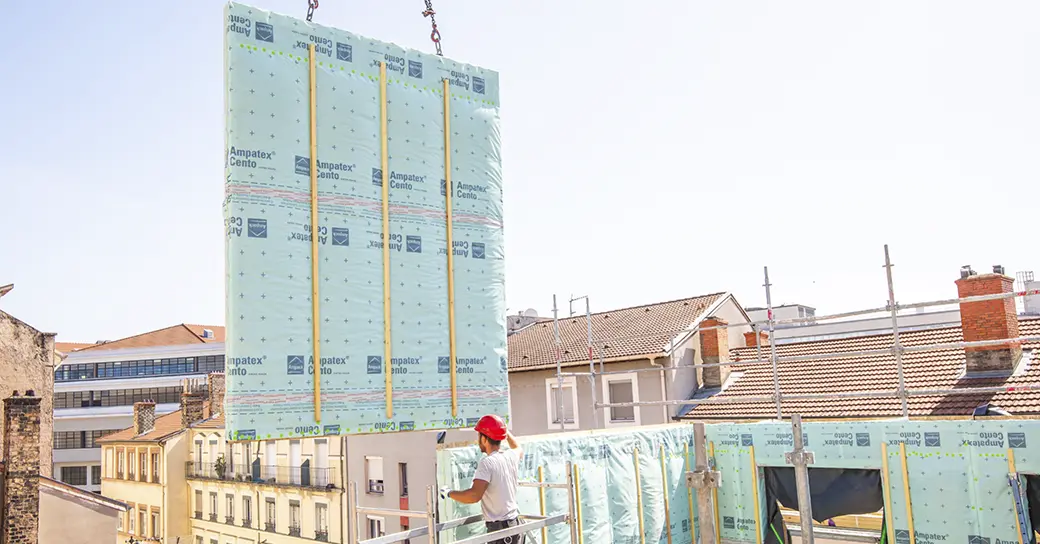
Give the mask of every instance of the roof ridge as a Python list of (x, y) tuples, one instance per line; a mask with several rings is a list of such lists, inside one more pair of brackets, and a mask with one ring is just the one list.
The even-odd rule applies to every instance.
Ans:
[(206, 343), (185, 324), (181, 323), (157, 329), (156, 329), (133, 335), (116, 339), (117, 340), (106, 341), (103, 343), (96, 343), (90, 346), (81, 349), (76, 351), (85, 351), (110, 344), (144, 336), (147, 335), (182, 327), (186, 330), (201, 343)]
[[(728, 291), (721, 291), (712, 293), (681, 298), (658, 302), (635, 305), (597, 312), (593, 312), (589, 315), (594, 316), (624, 311), (663, 305), (684, 301), (709, 298), (715, 296), (727, 295)], [(573, 319), (580, 319), (582, 315), (575, 315), (566, 317), (560, 320), (575, 318)], [(548, 317), (547, 320), (552, 321), (553, 317)]]

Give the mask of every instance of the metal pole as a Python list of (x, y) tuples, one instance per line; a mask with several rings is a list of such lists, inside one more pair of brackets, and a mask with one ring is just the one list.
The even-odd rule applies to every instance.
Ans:
[(905, 388), (905, 383), (903, 363), (903, 350), (900, 339), (898, 326), (897, 309), (894, 293), (893, 277), (888, 244), (884, 245), (885, 262), (888, 290), (888, 303), (891, 310), (891, 315), (893, 339), (892, 351), (895, 357), (898, 383), (897, 387), (898, 395), (901, 405), (901, 412), (903, 417), (908, 417), (908, 403)]
[[(770, 357), (774, 387), (774, 391), (777, 415), (777, 419), (782, 419), (782, 401), (779, 382), (778, 369), (778, 360), (777, 360), (773, 310), (771, 302), (771, 286), (768, 274), (768, 267), (764, 267), (764, 282), (767, 306), (767, 313), (770, 350)], [(813, 544), (810, 542), (804, 544)]]
[(556, 350), (557, 396), (557, 415), (559, 419), (561, 431), (565, 430), (565, 423), (563, 397), (562, 356), (562, 350), (559, 330), (558, 311), (556, 295), (554, 293), (553, 298), (554, 331)]
[[(697, 510), (700, 532), (701, 544), (713, 544), (716, 540), (715, 516), (714, 512), (715, 506), (712, 500), (712, 487), (706, 484), (706, 478), (702, 475), (710, 475), (708, 463), (704, 423), (694, 423), (694, 470), (703, 476), (696, 488), (697, 502)], [(691, 518), (691, 527), (694, 522)]]
[[(595, 369), (593, 354), (593, 346), (591, 316), (589, 299), (586, 294), (585, 299), (587, 327), (587, 338), (590, 375), (590, 386), (592, 393), (593, 406), (596, 405), (597, 399)], [(599, 427), (599, 412), (593, 408), (593, 415), (594, 419), (593, 421), (595, 429)]]
[(804, 544), (813, 544), (814, 540), (812, 522), (812, 510), (808, 471), (808, 465), (814, 463), (814, 457), (812, 453), (804, 450), (801, 418), (800, 414), (793, 414), (792, 419), (793, 442), (794, 450), (786, 454), (787, 462), (794, 467), (801, 532), (800, 540)]
[(575, 507), (576, 509), (573, 463), (568, 461), (566, 465), (567, 475), (568, 499), (568, 521), (570, 532), (570, 540), (571, 544), (578, 544), (578, 538)]
[(438, 502), (438, 496), (435, 485), (432, 485), (427, 487), (427, 517), (429, 544), (437, 544), (439, 538), (439, 534), (436, 525), (436, 514)]

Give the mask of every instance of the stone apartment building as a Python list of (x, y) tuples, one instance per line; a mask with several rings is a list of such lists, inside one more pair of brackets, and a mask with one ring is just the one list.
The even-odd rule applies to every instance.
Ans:
[[(8, 398), (16, 391), (33, 390), (40, 402), (41, 417), (38, 444), (42, 461), (39, 473), (50, 478), (52, 472), (53, 400), (53, 373), (56, 362), (54, 334), (42, 332), (14, 317), (0, 310), (0, 398)], [(0, 440), (4, 439), (0, 430)]]

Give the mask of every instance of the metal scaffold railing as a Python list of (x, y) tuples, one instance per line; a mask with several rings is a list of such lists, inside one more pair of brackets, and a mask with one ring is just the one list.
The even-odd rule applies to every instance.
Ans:
[[(592, 316), (588, 309), (588, 296), (582, 297), (586, 302), (589, 355), (589, 372), (564, 372), (563, 351), (554, 296), (554, 330), (556, 346), (557, 387), (562, 391), (564, 376), (588, 378), (594, 394), (596, 377), (621, 374), (662, 373), (694, 370), (701, 368), (736, 367), (764, 364), (770, 365), (773, 395), (731, 395), (698, 399), (667, 399), (656, 401), (613, 402), (593, 400), (594, 414), (605, 408), (665, 406), (696, 406), (704, 404), (775, 403), (777, 419), (784, 418), (783, 401), (791, 401), (848, 398), (895, 398), (900, 400), (900, 411), (903, 417), (909, 417), (908, 398), (925, 396), (985, 394), (1040, 390), (1040, 384), (1027, 384), (947, 389), (907, 389), (904, 367), (904, 355), (910, 353), (1021, 344), (1027, 342), (1040, 342), (1040, 335), (1028, 335), (1005, 339), (931, 343), (911, 346), (904, 345), (900, 336), (898, 320), (900, 311), (941, 306), (959, 305), (1040, 295), (1040, 290), (1036, 289), (900, 304), (896, 300), (889, 248), (885, 244), (884, 253), (887, 287), (887, 305), (881, 307), (810, 317), (775, 319), (768, 267), (763, 269), (767, 316), (765, 320), (701, 327), (696, 323), (680, 329), (605, 338), (593, 337)], [(606, 342), (655, 338), (670, 335), (675, 337), (668, 345), (679, 345), (696, 333), (716, 329), (744, 328), (750, 326), (755, 334), (756, 359), (670, 366), (664, 365), (615, 371), (605, 370), (603, 347)], [(864, 391), (800, 394), (783, 394), (780, 385), (780, 364), (785, 363), (884, 355), (894, 356), (897, 384), (895, 389)], [(892, 340), (889, 347), (851, 351), (840, 351), (783, 357), (778, 353), (776, 341), (777, 325), (792, 325), (804, 323), (814, 323), (880, 313), (890, 315)], [(758, 333), (763, 325), (768, 335), (768, 355), (764, 356)], [(566, 428), (563, 413), (563, 394), (557, 394), (557, 401), (560, 429)], [(599, 351), (598, 370), (593, 357), (594, 347)]]
[[(349, 482), (348, 487), (347, 505), (348, 515), (348, 544), (388, 544), (426, 537), (429, 544), (438, 544), (441, 540), (440, 533), (484, 521), (480, 514), (453, 520), (443, 521), (439, 520), (437, 486), (428, 486), (426, 496), (426, 511), (392, 509), (361, 506), (356, 482)], [(519, 483), (519, 487), (538, 488), (543, 498), (540, 513), (536, 515), (521, 515), (519, 525), (454, 541), (453, 544), (483, 544), (534, 531), (542, 531), (544, 544), (545, 528), (562, 523), (569, 525), (570, 544), (580, 544), (579, 526), (580, 522), (580, 498), (575, 480), (577, 469), (567, 462), (567, 479), (565, 483), (556, 483), (537, 481)], [(362, 515), (386, 516), (419, 519), (425, 519), (426, 526), (362, 540), (360, 528)], [(568, 496), (568, 512), (550, 515), (545, 512), (544, 493), (546, 489), (566, 489)]]

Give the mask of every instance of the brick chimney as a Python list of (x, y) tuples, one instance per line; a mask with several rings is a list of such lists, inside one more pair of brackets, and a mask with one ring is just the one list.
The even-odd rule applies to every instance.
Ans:
[(181, 421), (182, 427), (187, 427), (204, 419), (204, 396), (198, 391), (194, 381), (186, 380), (181, 397)]
[[(1019, 337), (1019, 327), (1015, 299), (1010, 297), (1002, 299), (959, 304), (963, 337), (966, 342), (1015, 338)], [(968, 372), (1003, 371), (1011, 373), (1021, 358), (1022, 354), (1021, 345), (1017, 342), (1002, 345), (965, 348)], [(1003, 266), (994, 266), (991, 274), (977, 274), (969, 267), (962, 267), (961, 276), (956, 282), (959, 298), (974, 296), (1008, 293), (1013, 291), (1014, 279), (1005, 275)]]
[[(744, 333), (745, 343), (746, 347), (752, 347), (756, 346), (756, 333), (753, 331)], [(758, 331), (759, 345), (765, 347), (769, 346), (769, 335), (767, 331)]]
[(155, 414), (155, 407), (156, 405), (154, 401), (141, 401), (133, 404), (133, 423), (134, 437), (154, 430)]
[[(729, 351), (728, 328), (718, 328), (707, 330), (702, 330), (706, 328), (728, 325), (726, 321), (720, 318), (712, 316), (703, 320), (700, 325), (701, 330), (699, 332), (701, 351), (701, 359), (704, 364), (713, 364), (730, 361)], [(730, 374), (730, 366), (721, 367), (714, 367), (702, 368), (702, 383), (705, 388), (720, 388)]]
[(221, 372), (216, 373), (211, 373), (207, 376), (208, 392), (210, 404), (210, 414), (213, 415), (224, 413), (225, 381), (225, 374)]
[(12, 396), (3, 400), (3, 457), (5, 464), (3, 506), (3, 530), (0, 541), (6, 544), (34, 544), (38, 543), (39, 523), (40, 431), (41, 417), (40, 400), (32, 391), (26, 391), (26, 395), (20, 397), (16, 390)]

